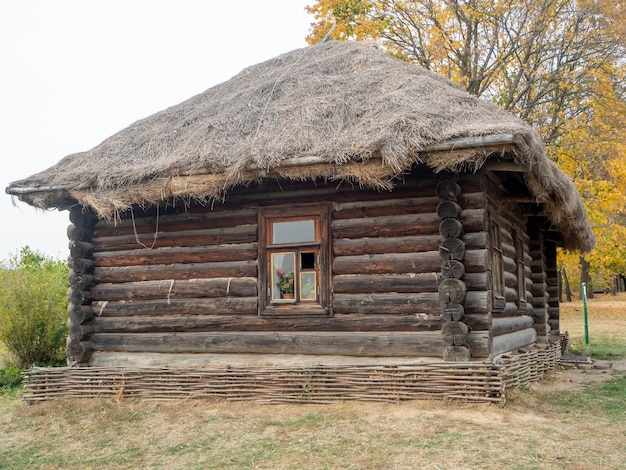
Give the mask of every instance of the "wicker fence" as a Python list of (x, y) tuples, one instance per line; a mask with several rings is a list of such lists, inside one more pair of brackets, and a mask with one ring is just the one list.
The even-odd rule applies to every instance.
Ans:
[(458, 400), (504, 404), (507, 390), (513, 387), (525, 386), (556, 366), (560, 350), (559, 343), (555, 342), (542, 348), (537, 347), (502, 356), (493, 361), (453, 363), (425, 363), (394, 365), (325, 366), (321, 365), (306, 367), (244, 366), (177, 368), (117, 368), (91, 367), (36, 368), (29, 370), (22, 400), (31, 403), (54, 399), (109, 397), (148, 400), (175, 400), (195, 398), (222, 398), (228, 400), (245, 400), (266, 403), (332, 403), (351, 400), (389, 402), (420, 399)]

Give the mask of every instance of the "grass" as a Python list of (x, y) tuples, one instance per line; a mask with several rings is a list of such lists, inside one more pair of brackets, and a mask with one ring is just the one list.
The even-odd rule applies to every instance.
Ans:
[[(140, 468), (145, 469), (365, 469), (623, 469), (626, 459), (626, 371), (603, 371), (607, 380), (589, 383), (577, 390), (539, 392), (534, 389), (513, 393), (506, 409), (490, 405), (417, 401), (397, 404), (343, 403), (324, 406), (302, 405), (259, 405), (252, 403), (199, 400), (164, 403), (96, 400), (56, 401), (30, 406), (23, 404), (15, 392), (0, 394), (0, 469), (53, 469), (77, 466), (88, 469)], [(610, 356), (626, 354), (626, 296), (615, 299), (607, 297), (589, 302), (590, 351)], [(573, 344), (578, 348), (582, 338), (581, 305), (573, 302), (563, 307), (563, 329), (570, 332)], [(591, 377), (596, 371), (582, 371)]]

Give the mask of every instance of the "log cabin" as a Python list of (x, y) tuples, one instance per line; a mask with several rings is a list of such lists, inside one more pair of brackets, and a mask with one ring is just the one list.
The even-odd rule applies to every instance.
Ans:
[(68, 363), (83, 366), (182, 366), (234, 361), (274, 363), (281, 358), (338, 356), (356, 358), (430, 358), (446, 361), (490, 360), (502, 354), (551, 340), (560, 334), (557, 288), (557, 247), (588, 252), (596, 243), (580, 198), (570, 180), (549, 160), (538, 132), (508, 112), (471, 95), (442, 77), (387, 55), (370, 43), (330, 41), (284, 54), (254, 66), (188, 100), (130, 125), (89, 151), (67, 156), (52, 168), (11, 184), (6, 192), (35, 207), (69, 211), (69, 263), (70, 267)]

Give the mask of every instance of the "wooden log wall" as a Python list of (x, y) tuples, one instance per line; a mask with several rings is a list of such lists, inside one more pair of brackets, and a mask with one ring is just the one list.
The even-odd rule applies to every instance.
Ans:
[(550, 336), (560, 336), (560, 306), (558, 294), (558, 277), (557, 254), (557, 247), (555, 243), (551, 241), (546, 241), (545, 251), (546, 265), (546, 274), (547, 294), (548, 302), (547, 306), (548, 310), (548, 324), (547, 333), (545, 338), (541, 338), (542, 342), (550, 342)]
[(67, 262), (70, 268), (68, 277), (70, 285), (68, 292), (69, 334), (67, 340), (67, 356), (70, 366), (88, 361), (93, 351), (93, 346), (90, 340), (93, 330), (92, 324), (94, 317), (92, 306), (91, 288), (95, 284), (93, 255), (92, 232), (97, 220), (96, 216), (90, 211), (77, 206), (70, 210), (70, 224), (67, 230), (70, 255)]
[[(488, 201), (491, 221), (496, 223), (499, 227), (502, 253), (504, 286), (504, 308), (493, 310), (492, 329), (493, 340), (492, 357), (536, 342), (537, 334), (534, 329), (533, 310), (533, 288), (532, 277), (534, 268), (531, 255), (531, 251), (534, 246), (534, 236), (528, 232), (527, 221), (519, 206), (515, 204), (504, 204), (492, 196), (502, 190), (488, 178), (487, 183), (489, 196)], [(522, 247), (523, 253), (519, 254), (524, 266), (524, 278), (521, 282), (525, 292), (520, 294), (520, 281), (518, 277), (518, 258), (516, 237)]]
[(465, 313), (464, 303), (467, 292), (467, 287), (464, 281), (466, 269), (464, 264), (465, 254), (465, 244), (462, 240), (464, 229), (461, 221), (462, 207), (456, 202), (461, 193), (461, 188), (453, 178), (444, 178), (436, 185), (436, 194), (439, 201), (436, 211), (441, 220), (439, 227), (439, 232), (442, 238), (439, 247), (442, 279), (438, 286), (439, 304), (441, 310), (442, 322), (441, 336), (446, 346), (442, 358), (447, 361), (467, 361), (471, 359), (472, 354), (468, 343), (470, 328), (464, 321)]
[[(490, 347), (489, 325), (487, 319), (490, 306), (486, 268), (489, 259), (485, 229), (486, 213), (479, 181), (474, 178), (467, 186), (469, 191), (462, 194), (457, 183), (442, 183), (438, 188), (439, 194), (433, 194), (437, 181), (430, 173), (424, 179), (426, 183), (399, 198), (395, 192), (390, 196), (379, 195), (374, 201), (356, 193), (358, 200), (334, 201), (331, 220), (333, 258), (332, 271), (333, 304), (335, 325), (350, 318), (352, 324), (360, 324), (364, 331), (376, 331), (384, 324), (399, 331), (413, 331), (414, 355), (442, 357), (447, 352), (449, 359), (468, 360), (470, 347), (475, 357), (488, 357)], [(453, 296), (446, 314), (451, 313), (455, 305), (461, 307), (465, 322), (458, 326), (456, 321), (442, 329), (442, 297)], [(429, 345), (432, 338), (436, 338), (436, 348)], [(467, 292), (468, 283), (473, 290)]]
[[(98, 222), (91, 213), (73, 209), (68, 234), (71, 241), (70, 337), (67, 355), (73, 363), (87, 363), (92, 351), (134, 351), (142, 353), (279, 353), (294, 354), (399, 355), (443, 357), (450, 361), (492, 356), (492, 308), (488, 218), (482, 175), (468, 175), (457, 181), (445, 180), (438, 183), (431, 173), (408, 179), (407, 184), (390, 193), (348, 190), (331, 191), (299, 183), (276, 188), (270, 185), (263, 194), (246, 190), (232, 196), (228, 205), (217, 208), (196, 207), (137, 213), (114, 223)], [(262, 318), (258, 317), (258, 205), (330, 201), (331, 207), (333, 317)], [(514, 335), (529, 328), (527, 319), (508, 309), (493, 323), (497, 336)], [(516, 305), (514, 257), (507, 261), (507, 297)]]
[(532, 316), (534, 320), (533, 326), (537, 333), (538, 340), (543, 341), (548, 337), (550, 329), (548, 308), (549, 300), (549, 296), (546, 253), (546, 245), (545, 238), (542, 231), (540, 219), (535, 218), (531, 218), (528, 223), (529, 231), (531, 235), (530, 250), (532, 261), (531, 265), (532, 269), (531, 280), (532, 278), (532, 302), (533, 312)]
[[(242, 317), (257, 320), (257, 209), (241, 208), (230, 211), (212, 211), (205, 208), (195, 208), (181, 213), (174, 210), (161, 214), (155, 210), (113, 223), (97, 220), (92, 213), (76, 209), (70, 212), (71, 225), (68, 230), (70, 241), (70, 289), (68, 294), (70, 315), (70, 335), (68, 339), (68, 358), (71, 363), (87, 363), (92, 352), (106, 350), (129, 351), (125, 343), (129, 335), (143, 334), (133, 339), (137, 343), (133, 348), (149, 349), (147, 334), (152, 333), (175, 336), (243, 322)], [(177, 349), (170, 341), (163, 341), (163, 350)]]

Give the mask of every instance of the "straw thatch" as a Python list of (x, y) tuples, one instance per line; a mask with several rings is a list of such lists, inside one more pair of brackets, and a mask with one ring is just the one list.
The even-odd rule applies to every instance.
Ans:
[(525, 123), (492, 104), (476, 99), (445, 79), (384, 54), (371, 43), (329, 42), (294, 51), (246, 69), (235, 77), (184, 102), (135, 123), (89, 151), (68, 156), (52, 168), (10, 185), (6, 191), (39, 208), (62, 207), (72, 200), (92, 208), (102, 217), (111, 217), (135, 204), (148, 205), (175, 199), (206, 201), (224, 195), (229, 188), (265, 177), (345, 180), (364, 186), (391, 189), (394, 176), (420, 162), (438, 171), (480, 168), (491, 151), (500, 147), (466, 148), (435, 152), (436, 144), (462, 138), (509, 135), (514, 144), (506, 147), (528, 171), (526, 178), (532, 194), (545, 205), (549, 217), (569, 248), (592, 249), (594, 239), (580, 199), (572, 183), (548, 160), (538, 134)]

